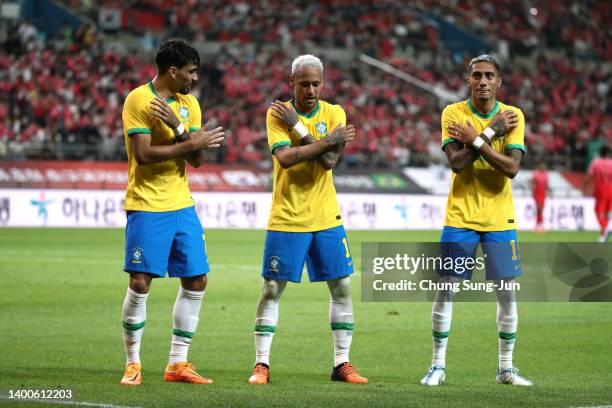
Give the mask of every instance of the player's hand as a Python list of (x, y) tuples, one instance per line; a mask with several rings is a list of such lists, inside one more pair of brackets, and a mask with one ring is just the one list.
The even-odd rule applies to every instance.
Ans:
[(449, 134), (456, 140), (467, 145), (471, 145), (474, 141), (479, 135), (475, 128), (474, 128), (469, 120), (466, 121), (466, 126), (458, 124), (451, 124), (448, 129)]
[(518, 115), (513, 110), (509, 110), (498, 112), (493, 119), (489, 127), (495, 131), (497, 136), (502, 136), (510, 130), (518, 125), (519, 121)]
[(290, 105), (288, 106), (280, 101), (276, 100), (270, 104), (271, 111), (272, 109), (271, 115), (276, 118), (280, 120), (286, 124), (290, 127), (292, 127), (299, 121), (297, 113), (294, 108)]
[(174, 129), (179, 128), (180, 122), (168, 104), (163, 99), (159, 97), (155, 97), (150, 104), (151, 113), (156, 117), (163, 121), (170, 128)]
[(338, 126), (326, 137), (323, 140), (331, 146), (334, 147), (341, 145), (343, 146), (345, 143), (354, 140), (355, 136), (355, 130), (354, 126), (350, 124), (346, 126)]
[(209, 129), (209, 125), (207, 123), (203, 128), (196, 132), (189, 133), (190, 138), (189, 141), (192, 145), (194, 150), (199, 150), (216, 148), (220, 147), (225, 135), (224, 131), (222, 127), (218, 127), (213, 129)]

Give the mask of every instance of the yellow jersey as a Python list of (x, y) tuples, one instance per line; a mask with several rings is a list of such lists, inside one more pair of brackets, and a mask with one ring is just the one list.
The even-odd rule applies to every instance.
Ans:
[[(274, 231), (297, 232), (310, 232), (324, 230), (342, 225), (340, 209), (338, 204), (331, 170), (326, 170), (321, 164), (314, 160), (299, 163), (288, 169), (283, 169), (273, 153), (274, 175), (272, 205), (267, 229)], [(325, 137), (338, 126), (346, 126), (346, 115), (341, 106), (330, 104), (324, 101), (319, 101), (313, 112), (307, 115), (301, 113), (296, 109), (299, 119), (309, 131), (316, 141)], [(271, 110), (267, 111), (266, 124), (268, 141), (272, 154), (276, 148), (284, 146), (300, 146), (300, 136), (280, 120), (271, 115)], [(287, 106), (292, 103), (286, 102)]]
[[(485, 160), (483, 156), (479, 156), (471, 165), (458, 174), (453, 173), (451, 187), (448, 197), (444, 225), (453, 227), (470, 229), (477, 231), (503, 231), (517, 228), (513, 202), (513, 198), (510, 179), (494, 168)], [(519, 124), (503, 137), (493, 136), (490, 147), (503, 154), (512, 149), (518, 149), (525, 153), (524, 138), (525, 122), (523, 113), (520, 109), (497, 101), (492, 111), (488, 115), (483, 115), (474, 108), (470, 99), (447, 106), (444, 110), (441, 117), (442, 137), (442, 148), (452, 142), (457, 142), (448, 134), (448, 126), (454, 123), (465, 125), (468, 119), (479, 134), (489, 125), (492, 119), (499, 111), (512, 110), (518, 114)]]
[[(175, 142), (174, 131), (150, 113), (150, 102), (158, 95), (151, 82), (130, 91), (125, 101), (122, 114), (125, 144), (129, 162), (128, 179), (124, 209), (127, 211), (131, 210), (156, 212), (173, 211), (194, 205), (188, 185), (188, 179), (183, 158), (179, 157), (156, 163), (139, 165), (134, 156), (129, 138), (136, 134), (151, 134), (151, 145), (169, 145)], [(199, 104), (196, 98), (192, 95), (175, 94), (174, 96), (165, 100), (184, 126), (189, 132), (197, 131), (201, 126), (201, 113)]]

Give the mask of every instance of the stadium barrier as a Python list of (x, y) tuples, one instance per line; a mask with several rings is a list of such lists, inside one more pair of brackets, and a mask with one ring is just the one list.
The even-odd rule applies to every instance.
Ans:
[[(21, 188), (17, 189), (0, 189), (0, 227), (125, 227), (125, 214), (123, 210), (124, 190), (37, 189)], [(446, 196), (436, 195), (392, 194), (365, 194), (339, 193), (338, 198), (345, 225), (348, 229), (413, 230), (440, 229), (444, 220)], [(192, 192), (196, 208), (205, 228), (265, 228), (271, 205), (271, 192)], [(595, 201), (590, 197), (548, 198), (544, 214), (545, 226), (548, 230), (597, 230), (598, 226), (593, 210)], [(518, 229), (532, 230), (535, 223), (535, 206), (532, 198), (516, 197), (515, 204)]]

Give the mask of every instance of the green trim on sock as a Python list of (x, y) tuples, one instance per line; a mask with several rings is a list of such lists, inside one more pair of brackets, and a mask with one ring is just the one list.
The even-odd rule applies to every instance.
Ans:
[(350, 330), (352, 331), (354, 327), (354, 323), (345, 323), (340, 322), (336, 323), (332, 323), (330, 324), (331, 328), (331, 330)]
[(510, 333), (503, 332), (499, 332), (499, 338), (506, 340), (512, 340), (516, 339), (516, 332)]
[(434, 330), (432, 330), (432, 334), (434, 338), (439, 339), (443, 339), (448, 337), (449, 336), (449, 332), (448, 331), (444, 332), (438, 332)]
[(254, 330), (258, 333), (275, 333), (276, 327), (277, 326), (260, 325), (256, 325)]
[(173, 329), (173, 335), (192, 339), (195, 334), (195, 332), (190, 332), (177, 329)]
[(123, 321), (122, 324), (123, 324), (123, 328), (129, 331), (136, 331), (142, 329), (145, 325), (145, 321), (144, 321), (140, 323), (133, 324)]

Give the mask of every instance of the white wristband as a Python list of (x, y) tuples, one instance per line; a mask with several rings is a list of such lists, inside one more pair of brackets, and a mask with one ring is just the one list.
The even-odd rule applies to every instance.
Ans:
[(308, 135), (309, 133), (309, 132), (303, 124), (299, 121), (293, 126), (293, 129), (301, 136), (299, 137), (304, 137)]
[(477, 149), (479, 149), (483, 146), (485, 142), (481, 137), (477, 137), (472, 143), (472, 146)]
[(492, 138), (496, 133), (494, 130), (489, 127), (487, 127), (483, 132), (483, 133), (490, 141)]
[(176, 136), (180, 135), (184, 133), (185, 129), (184, 125), (181, 123), (174, 131)]

